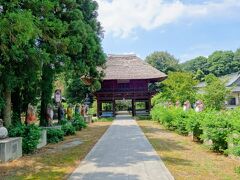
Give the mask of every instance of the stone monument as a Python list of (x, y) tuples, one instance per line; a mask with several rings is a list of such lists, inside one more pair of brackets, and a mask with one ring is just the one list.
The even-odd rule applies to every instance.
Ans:
[(189, 101), (188, 100), (184, 102), (183, 106), (183, 110), (186, 111), (190, 110), (191, 109), (191, 105)]
[(8, 130), (4, 127), (3, 126), (3, 122), (1, 118), (0, 120), (0, 140), (3, 139), (7, 138), (8, 134)]
[(8, 132), (6, 128), (4, 127), (3, 126), (3, 122), (1, 118), (0, 120), (0, 163), (5, 162), (16, 159), (22, 156), (22, 138), (20, 137), (10, 138), (6, 137), (8, 136)]

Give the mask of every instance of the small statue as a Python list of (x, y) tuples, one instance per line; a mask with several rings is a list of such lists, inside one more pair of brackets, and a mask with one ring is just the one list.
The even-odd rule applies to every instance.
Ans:
[(4, 139), (7, 138), (8, 134), (8, 130), (4, 127), (3, 126), (3, 121), (4, 120), (0, 119), (0, 139)]
[(83, 104), (81, 107), (81, 113), (80, 113), (83, 117), (84, 115), (84, 111), (85, 113), (84, 106)]
[(204, 108), (204, 105), (202, 101), (200, 100), (198, 100), (195, 104), (195, 112), (202, 112)]
[(167, 103), (167, 107), (169, 108), (173, 107), (173, 103), (170, 101), (168, 102)]
[(32, 124), (36, 121), (36, 117), (34, 108), (29, 102), (27, 111), (26, 124), (29, 124), (27, 125)]
[(48, 124), (48, 126), (52, 126), (53, 115), (54, 115), (53, 109), (51, 105), (52, 104), (48, 104), (46, 116), (48, 117), (46, 117)]
[(78, 104), (76, 104), (75, 109), (75, 115), (79, 115), (80, 113), (80, 105)]
[(60, 106), (58, 108), (58, 123), (60, 124), (61, 121), (64, 120), (65, 115), (65, 111), (61, 103)]
[(185, 101), (183, 105), (183, 109), (184, 111), (188, 111), (191, 107), (191, 105), (189, 101), (187, 101), (189, 100)]
[(72, 104), (69, 104), (68, 108), (67, 109), (67, 118), (68, 120), (72, 120), (73, 115), (73, 111)]
[(84, 106), (84, 116), (87, 116), (88, 114), (89, 107), (86, 103)]
[(178, 100), (175, 104), (176, 107), (181, 107), (181, 102)]

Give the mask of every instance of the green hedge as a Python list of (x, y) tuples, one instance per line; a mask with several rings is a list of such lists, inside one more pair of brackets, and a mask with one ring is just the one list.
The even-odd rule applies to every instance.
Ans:
[(83, 117), (79, 115), (76, 115), (74, 118), (74, 120), (72, 122), (73, 127), (78, 131), (82, 129), (82, 128), (86, 128), (87, 127), (87, 123), (85, 122)]
[[(151, 112), (152, 119), (162, 124), (167, 128), (175, 131), (181, 134), (186, 135), (192, 133), (198, 138), (202, 141), (207, 140), (211, 140), (213, 144), (209, 147), (214, 151), (230, 153), (239, 156), (240, 154), (240, 109), (228, 110), (224, 111), (206, 110), (203, 112), (198, 113), (193, 110), (185, 111), (181, 108), (171, 107), (172, 108), (167, 108), (160, 105), (156, 105)], [(228, 143), (230, 143), (234, 146), (228, 147)]]
[(50, 143), (57, 143), (64, 140), (64, 132), (60, 129), (51, 128), (47, 129), (47, 142)]
[(13, 125), (8, 128), (9, 133), (9, 137), (22, 137), (22, 145), (23, 153), (27, 154), (32, 153), (37, 149), (37, 145), (38, 145), (41, 134), (41, 129), (37, 126), (33, 124), (29, 125), (20, 124), (21, 123)]

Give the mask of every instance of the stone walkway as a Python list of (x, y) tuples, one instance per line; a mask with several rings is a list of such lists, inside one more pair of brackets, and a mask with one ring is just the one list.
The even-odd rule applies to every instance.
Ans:
[(128, 115), (119, 115), (107, 131), (98, 142), (78, 167), (69, 178), (71, 180), (79, 179), (84, 180), (167, 180), (174, 179), (145, 136), (135, 121)]

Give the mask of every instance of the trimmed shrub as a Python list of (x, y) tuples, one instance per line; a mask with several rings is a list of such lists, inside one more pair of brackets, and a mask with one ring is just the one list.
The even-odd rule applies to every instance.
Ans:
[(47, 142), (50, 143), (57, 143), (61, 141), (63, 141), (64, 137), (64, 132), (62, 130), (53, 128), (49, 128), (48, 130), (47, 128)]
[(69, 121), (66, 119), (62, 119), (64, 120), (61, 120), (59, 124), (62, 125), (64, 125), (68, 123)]
[(209, 111), (205, 114), (204, 118), (201, 123), (201, 127), (203, 131), (202, 139), (204, 140), (205, 139), (212, 140), (212, 144), (213, 142), (211, 149), (215, 151), (222, 152), (227, 149), (227, 141), (226, 139), (228, 135), (230, 132), (230, 126), (229, 119), (230, 117), (228, 112)]
[(64, 133), (64, 136), (67, 136), (76, 134), (76, 130), (75, 129), (71, 123), (66, 123), (68, 124), (63, 125), (61, 129)]
[(27, 154), (32, 153), (37, 149), (37, 146), (39, 142), (39, 139), (41, 135), (41, 129), (37, 126), (33, 124), (29, 125), (24, 125), (19, 123), (12, 126), (10, 126), (8, 130), (9, 132), (9, 136), (12, 137), (22, 137), (22, 145), (23, 153)]
[(72, 123), (72, 124), (76, 131), (78, 131), (82, 129), (82, 128), (86, 128), (87, 127), (87, 123), (85, 122), (83, 117), (79, 115), (76, 115)]

